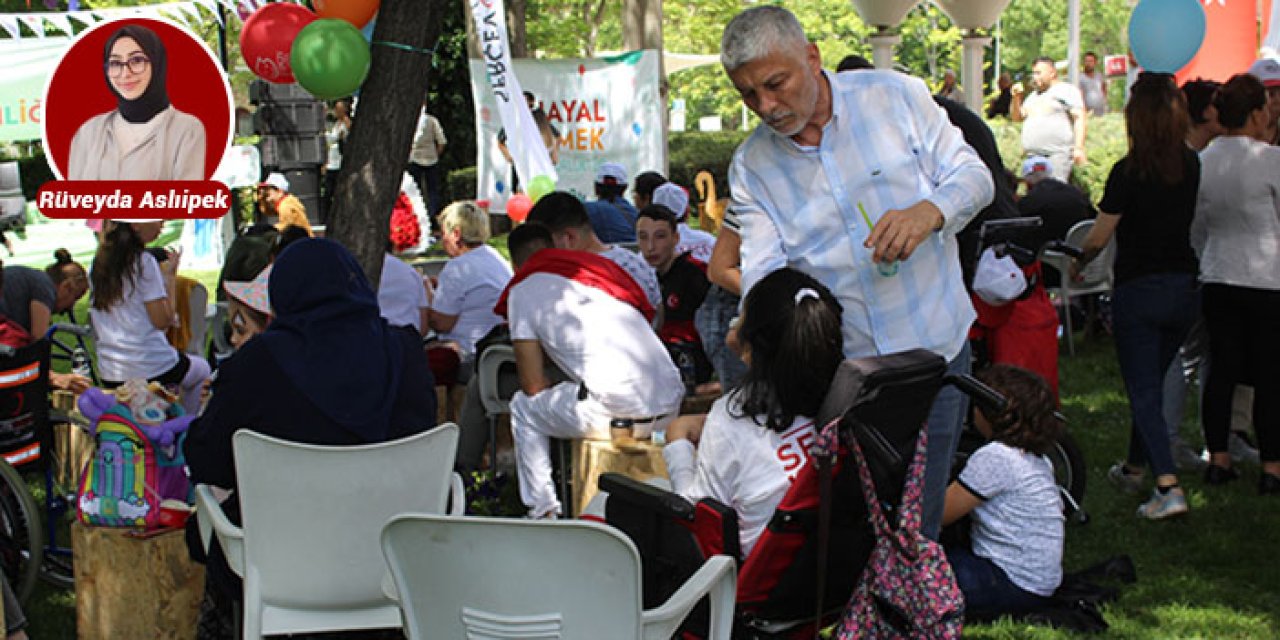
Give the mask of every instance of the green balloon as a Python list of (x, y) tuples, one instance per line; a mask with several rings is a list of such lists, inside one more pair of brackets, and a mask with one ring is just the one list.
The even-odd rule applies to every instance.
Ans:
[(544, 196), (555, 190), (555, 184), (549, 176), (543, 175), (537, 175), (530, 182), (527, 190), (528, 194), (535, 203)]
[(347, 21), (339, 19), (317, 19), (302, 29), (296, 37), (291, 48), (290, 61), (294, 76), (299, 85), (316, 97), (322, 99), (335, 99), (351, 95), (362, 85), (370, 66), (370, 54), (369, 45), (359, 30)]

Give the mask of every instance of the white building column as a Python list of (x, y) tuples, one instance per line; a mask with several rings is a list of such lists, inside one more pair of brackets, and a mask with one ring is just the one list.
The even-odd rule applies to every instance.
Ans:
[(982, 35), (974, 30), (967, 30), (962, 40), (962, 65), (961, 84), (964, 91), (966, 106), (976, 113), (982, 114), (985, 91), (982, 68), (985, 48), (993, 41), (990, 37)]
[(896, 32), (884, 28), (867, 38), (872, 46), (872, 61), (876, 69), (893, 69), (894, 47), (901, 43), (901, 36)]

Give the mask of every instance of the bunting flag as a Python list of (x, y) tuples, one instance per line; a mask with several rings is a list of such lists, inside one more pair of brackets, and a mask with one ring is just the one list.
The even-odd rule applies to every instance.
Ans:
[(207, 19), (206, 15), (213, 18), (220, 26), (224, 24), (218, 12), (219, 5), (227, 9), (227, 13), (237, 17), (246, 16), (262, 5), (256, 0), (189, 0), (150, 5), (94, 9), (80, 9), (80, 3), (73, 0), (68, 3), (69, 11), (59, 12), (0, 13), (0, 28), (13, 39), (36, 37), (40, 39), (46, 38), (46, 28), (70, 36), (82, 29), (102, 21), (131, 16), (160, 17), (169, 17), (193, 28)]

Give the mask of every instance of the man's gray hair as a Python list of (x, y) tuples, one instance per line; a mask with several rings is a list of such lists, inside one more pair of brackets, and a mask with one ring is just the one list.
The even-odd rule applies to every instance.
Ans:
[(803, 29), (795, 15), (785, 8), (771, 5), (763, 5), (747, 9), (735, 16), (725, 28), (722, 36), (720, 58), (725, 71), (731, 72), (746, 64), (775, 52), (801, 54), (808, 41)]

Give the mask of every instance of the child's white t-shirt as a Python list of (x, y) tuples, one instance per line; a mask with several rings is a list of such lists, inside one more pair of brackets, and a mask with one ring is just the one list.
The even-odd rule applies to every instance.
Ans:
[(388, 253), (384, 257), (377, 297), (381, 315), (391, 326), (411, 326), (420, 333), (423, 333), (420, 310), (429, 307), (426, 290), (421, 276), (415, 269), (398, 258)]
[(122, 298), (105, 311), (90, 307), (90, 315), (95, 334), (99, 372), (104, 379), (121, 383), (131, 379), (150, 379), (171, 370), (178, 363), (178, 352), (169, 343), (162, 331), (154, 327), (146, 308), (147, 302), (165, 299), (167, 295), (162, 274), (157, 261), (151, 254), (143, 252), (134, 264), (135, 276), (132, 283), (125, 277), (123, 284)]
[(709, 412), (697, 448), (688, 440), (675, 441), (664, 446), (663, 453), (674, 491), (693, 502), (709, 496), (734, 509), (738, 517), (741, 546), (744, 557), (749, 554), (800, 470), (810, 462), (809, 450), (817, 435), (810, 417), (797, 417), (786, 432), (780, 433), (759, 424), (750, 417), (734, 418), (728, 410), (737, 394), (729, 394), (716, 401)]
[(1005, 572), (1013, 583), (1024, 590), (1043, 596), (1051, 596), (1062, 580), (1061, 563), (1065, 536), (1063, 508), (1060, 494), (1048, 459), (999, 442), (991, 442), (977, 450), (969, 459), (958, 480), (960, 484), (984, 502), (973, 510), (972, 545), (974, 554), (991, 560)]

